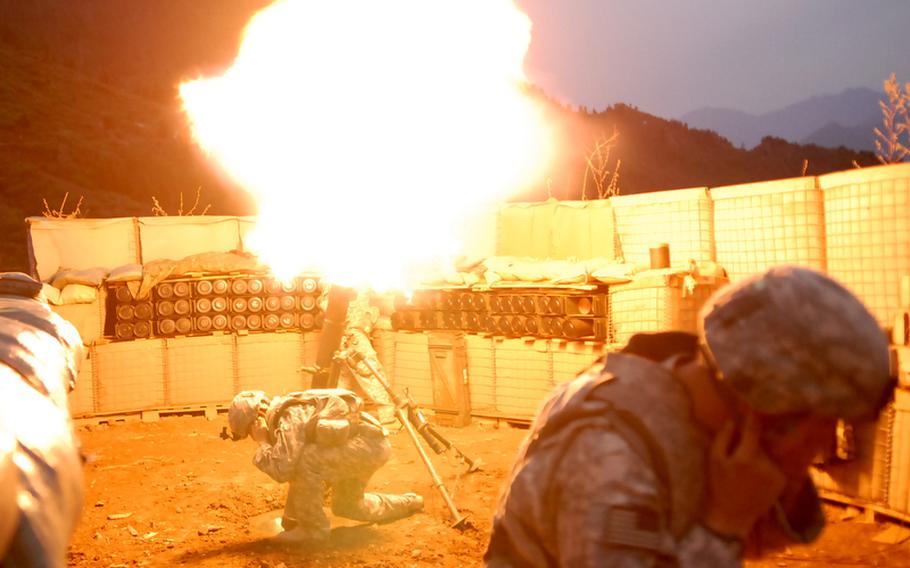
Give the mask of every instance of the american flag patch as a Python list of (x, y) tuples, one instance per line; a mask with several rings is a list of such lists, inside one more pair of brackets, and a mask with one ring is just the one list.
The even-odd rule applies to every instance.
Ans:
[(607, 544), (652, 550), (658, 550), (660, 545), (660, 521), (658, 513), (653, 509), (645, 507), (623, 506), (617, 506), (611, 508), (607, 514), (604, 537)]

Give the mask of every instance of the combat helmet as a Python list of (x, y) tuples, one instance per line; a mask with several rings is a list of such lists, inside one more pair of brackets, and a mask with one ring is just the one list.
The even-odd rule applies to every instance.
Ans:
[(258, 409), (261, 402), (267, 399), (266, 394), (262, 391), (249, 390), (238, 393), (233, 399), (228, 411), (228, 421), (233, 440), (237, 441), (242, 439), (249, 435), (252, 426), (257, 417)]
[(703, 345), (724, 379), (758, 412), (773, 415), (807, 413), (823, 417), (853, 419), (875, 416), (890, 397), (894, 385), (890, 375), (888, 340), (872, 315), (851, 292), (824, 274), (804, 267), (781, 266), (742, 280), (717, 292), (702, 308), (699, 334)]

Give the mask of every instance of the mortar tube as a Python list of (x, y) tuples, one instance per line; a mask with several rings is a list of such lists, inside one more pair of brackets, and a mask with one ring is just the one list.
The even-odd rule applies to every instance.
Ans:
[(315, 363), (317, 371), (313, 376), (311, 386), (313, 388), (335, 388), (338, 382), (339, 374), (338, 366), (333, 363), (334, 355), (338, 351), (345, 330), (348, 308), (350, 303), (356, 296), (356, 289), (334, 285), (329, 290), (324, 322), (319, 342)]

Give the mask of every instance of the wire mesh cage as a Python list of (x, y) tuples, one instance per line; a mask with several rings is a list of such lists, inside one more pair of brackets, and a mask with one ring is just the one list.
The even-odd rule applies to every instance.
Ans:
[(824, 271), (826, 266), (824, 198), (813, 177), (798, 178), (710, 189), (710, 193), (714, 206), (714, 228), (717, 262), (725, 268), (732, 281), (780, 264), (796, 264)]
[(698, 313), (702, 305), (716, 290), (728, 281), (724, 278), (708, 277), (687, 279), (685, 274), (675, 273), (643, 279), (627, 284), (610, 286), (610, 303), (612, 332), (610, 335), (612, 343), (625, 344), (631, 336), (638, 332), (679, 331), (697, 332)]
[(910, 195), (910, 163), (831, 174), (819, 177), (819, 184), (824, 194), (827, 261), (828, 273), (846, 285), (863, 300), (883, 327), (888, 327), (897, 311), (905, 306), (900, 306), (900, 277), (910, 273)]
[(641, 265), (650, 265), (650, 247), (657, 242), (669, 243), (672, 266), (686, 266), (691, 259), (699, 262), (715, 260), (712, 205), (706, 187), (613, 197), (611, 201), (615, 217), (616, 230), (622, 254), (626, 262)]

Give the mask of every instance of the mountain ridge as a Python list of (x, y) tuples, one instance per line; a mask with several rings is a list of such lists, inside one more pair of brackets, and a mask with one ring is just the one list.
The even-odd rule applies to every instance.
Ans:
[[(24, 218), (43, 214), (45, 201), (54, 209), (67, 197), (67, 213), (82, 198), (81, 213), (94, 217), (139, 216), (153, 214), (153, 197), (172, 214), (201, 188), (201, 207), (211, 203), (210, 214), (254, 215), (255, 204), (202, 155), (194, 143), (175, 91), (181, 80), (203, 69), (218, 69), (230, 63), (247, 19), (268, 0), (195, 0), (190, 3), (161, 3), (156, 0), (132, 0), (128, 4), (106, 0), (29, 0), (0, 0), (0, 103), (0, 215), (0, 270), (28, 270)], [(611, 169), (620, 158), (619, 185), (622, 194), (687, 187), (718, 186), (801, 175), (806, 159), (810, 176), (877, 162), (871, 153), (799, 145), (768, 136), (751, 150), (740, 149), (716, 133), (638, 111), (633, 105), (618, 104), (595, 114), (562, 106), (532, 87), (544, 107), (559, 144), (546, 174), (514, 200), (597, 198), (592, 188), (582, 197), (587, 155), (600, 136), (618, 131)], [(136, 39), (132, 28), (141, 25), (141, 42)]]
[[(872, 129), (881, 122), (881, 113), (877, 102), (885, 97), (883, 93), (864, 87), (853, 87), (836, 94), (815, 95), (775, 110), (759, 114), (754, 114), (735, 109), (720, 107), (704, 107), (682, 114), (678, 119), (694, 127), (711, 129), (728, 138), (735, 144), (750, 148), (756, 146), (764, 136), (773, 136), (793, 142), (808, 140), (818, 143), (823, 141), (835, 147), (841, 145), (863, 150), (874, 149)], [(852, 131), (851, 135), (840, 141), (833, 137), (832, 124)], [(858, 128), (868, 128), (868, 142), (859, 147), (856, 133)], [(812, 134), (827, 128), (827, 135), (817, 139)]]

